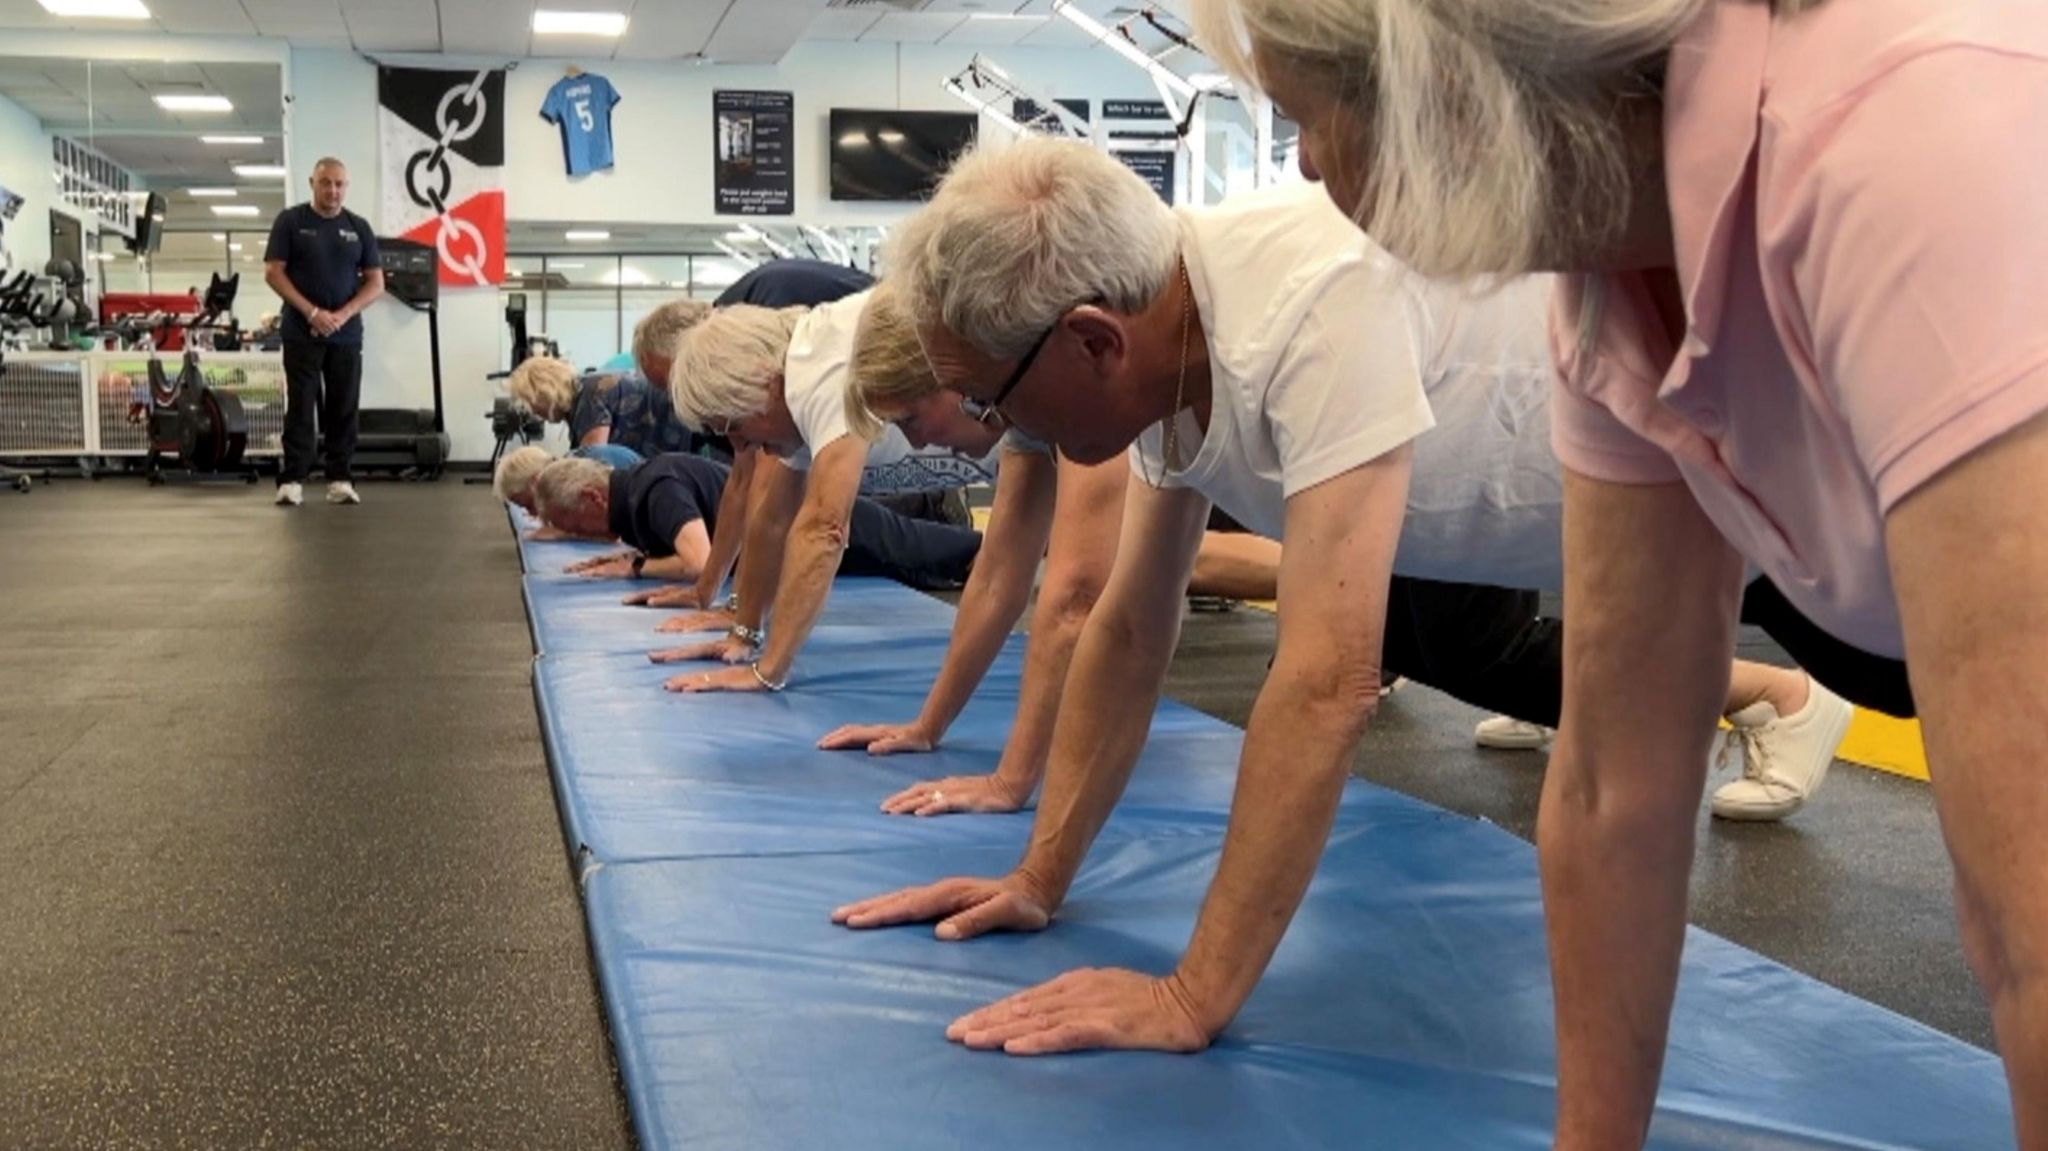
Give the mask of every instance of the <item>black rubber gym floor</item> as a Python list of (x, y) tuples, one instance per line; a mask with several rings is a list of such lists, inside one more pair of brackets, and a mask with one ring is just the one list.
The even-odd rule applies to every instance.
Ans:
[[(151, 488), (117, 479), (0, 493), (0, 631), (9, 676), (0, 700), (0, 842), (10, 873), (0, 892), (0, 1141), (11, 1147), (611, 1147), (630, 1143), (529, 692), (531, 650), (510, 531), (486, 488), (365, 484), (365, 506), (341, 508), (272, 509), (267, 488)], [(1701, 824), (1694, 921), (1832, 983), (1978, 1044), (1990, 1044), (1990, 1024), (1955, 942), (1948, 869), (1925, 786), (1839, 765), (1816, 805), (1780, 827)], [(1359, 760), (1361, 775), (1531, 835), (1543, 756), (1474, 750), (1471, 710), (1414, 686), (1388, 700)], [(1275, 635), (1272, 617), (1241, 611), (1190, 618), (1169, 691), (1236, 724), (1245, 722)], [(1372, 972), (1341, 973), (1369, 995)]]

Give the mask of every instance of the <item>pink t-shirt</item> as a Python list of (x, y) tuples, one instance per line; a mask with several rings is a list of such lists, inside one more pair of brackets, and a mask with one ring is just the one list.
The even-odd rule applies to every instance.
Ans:
[(1675, 48), (1666, 80), (1666, 171), (1688, 331), (1676, 358), (1641, 280), (1632, 274), (1566, 278), (1554, 303), (1553, 339), (1561, 370), (1552, 433), (1561, 462), (1582, 474), (1622, 484), (1685, 481), (1722, 533), (1816, 623), (1852, 645), (1894, 657), (1904, 652), (1882, 529), (1884, 513), (1947, 467), (2048, 407), (2048, 3), (2043, 0), (1836, 0), (1802, 16), (1778, 19), (1761, 0), (1715, 0)]

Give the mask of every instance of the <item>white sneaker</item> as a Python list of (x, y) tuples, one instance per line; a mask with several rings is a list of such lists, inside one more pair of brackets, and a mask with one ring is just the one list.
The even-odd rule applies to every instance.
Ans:
[(1776, 821), (1794, 813), (1819, 790), (1854, 715), (1854, 707), (1809, 677), (1809, 702), (1796, 714), (1782, 718), (1769, 702), (1756, 703), (1728, 717), (1733, 730), (1726, 734), (1716, 765), (1724, 768), (1732, 755), (1742, 756), (1742, 777), (1716, 790), (1711, 805), (1715, 817), (1743, 821)]
[(297, 507), (302, 505), (303, 499), (303, 489), (301, 484), (296, 482), (286, 482), (278, 485), (274, 501), (277, 506)]
[(353, 505), (361, 503), (361, 497), (349, 481), (336, 481), (328, 484), (326, 498), (328, 504)]
[(1476, 724), (1474, 732), (1475, 742), (1482, 747), (1507, 750), (1539, 750), (1555, 736), (1554, 729), (1504, 716), (1496, 716)]

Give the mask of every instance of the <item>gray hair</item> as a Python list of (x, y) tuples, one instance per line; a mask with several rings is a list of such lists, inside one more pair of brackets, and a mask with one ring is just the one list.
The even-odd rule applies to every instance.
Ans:
[(702, 431), (716, 421), (733, 421), (755, 415), (767, 409), (771, 385), (781, 377), (796, 325), (810, 309), (802, 308), (773, 309), (749, 305), (735, 305), (720, 309), (688, 332), (676, 347), (668, 386), (676, 414), (687, 424)]
[(889, 250), (889, 265), (906, 310), (921, 328), (936, 323), (985, 354), (1004, 360), (1021, 355), (1064, 311), (1098, 299), (1120, 313), (1140, 312), (1170, 286), (1180, 245), (1177, 218), (1144, 180), (1116, 159), (1081, 141), (1030, 136), (998, 149), (979, 147), (959, 158), (926, 208), (897, 229)]
[(501, 501), (520, 502), (516, 497), (524, 494), (530, 501), (532, 487), (538, 476), (556, 458), (546, 448), (531, 444), (521, 446), (505, 454), (500, 460), (493, 478), (493, 492)]
[(572, 456), (555, 460), (540, 471), (534, 483), (536, 513), (543, 522), (554, 524), (557, 513), (572, 508), (587, 492), (603, 492), (608, 496), (612, 468), (594, 460)]
[(574, 366), (564, 360), (542, 356), (530, 356), (516, 367), (507, 379), (507, 390), (518, 403), (535, 413), (550, 412), (553, 419), (565, 419), (574, 405), (577, 393), (578, 374)]
[(673, 358), (679, 339), (713, 312), (711, 305), (692, 299), (677, 299), (660, 305), (637, 322), (634, 328), (631, 352), (637, 365), (645, 364), (652, 357)]
[(1650, 72), (1710, 0), (1193, 0), (1194, 25), (1206, 48), (1227, 70), (1257, 82), (1254, 47), (1272, 63), (1334, 89), (1359, 120), (1366, 190), (1357, 223), (1393, 254), (1427, 275), (1462, 276), (1529, 271), (1551, 254), (1595, 247), (1619, 235), (1629, 215), (1631, 180), (1620, 104), (1655, 94)]

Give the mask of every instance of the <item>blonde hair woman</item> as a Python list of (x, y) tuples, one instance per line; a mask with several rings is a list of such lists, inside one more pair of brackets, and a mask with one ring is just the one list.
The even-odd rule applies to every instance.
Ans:
[(695, 452), (706, 446), (676, 414), (665, 388), (635, 373), (579, 373), (567, 360), (535, 355), (524, 360), (509, 376), (506, 387), (512, 398), (544, 421), (567, 423), (574, 453), (599, 457), (609, 466), (629, 467), (648, 457), (669, 452)]
[(1650, 1116), (1679, 956), (1705, 729), (1722, 685), (1745, 558), (1824, 631), (1867, 651), (1908, 660), (1972, 964), (1989, 993), (2024, 1149), (2048, 1146), (2048, 788), (2035, 760), (2048, 736), (2048, 509), (2023, 494), (2048, 484), (2048, 335), (2039, 311), (2048, 294), (2048, 8), (2006, 0), (1197, 0), (1201, 34), (1229, 66), (1259, 82), (1302, 127), (1305, 159), (1364, 230), (1423, 271), (1471, 276), (1564, 270), (1552, 325), (1562, 368), (1554, 436), (1566, 468), (1572, 680), (1539, 825), (1559, 1017), (1559, 1149), (1639, 1145)]

